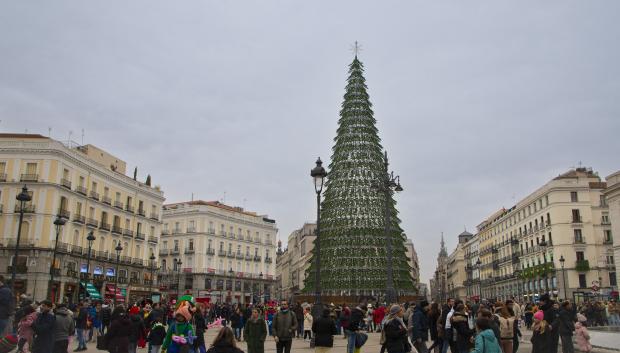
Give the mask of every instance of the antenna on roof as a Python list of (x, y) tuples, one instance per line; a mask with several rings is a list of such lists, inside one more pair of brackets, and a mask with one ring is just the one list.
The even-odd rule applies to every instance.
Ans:
[(68, 139), (68, 143), (70, 146), (71, 142), (71, 137), (73, 133), (73, 131), (71, 130), (69, 130)]
[(84, 143), (84, 137), (85, 133), (83, 127), (81, 130), (81, 144), (83, 147)]
[(247, 199), (245, 197), (243, 200), (243, 207), (245, 210), (246, 204)]
[(222, 203), (225, 204), (226, 204), (226, 191), (224, 191), (223, 196)]
[(192, 191), (191, 196), (191, 201), (194, 201), (194, 194)]
[(52, 128), (50, 127), (48, 127), (48, 137), (52, 138), (51, 137), (51, 134)]

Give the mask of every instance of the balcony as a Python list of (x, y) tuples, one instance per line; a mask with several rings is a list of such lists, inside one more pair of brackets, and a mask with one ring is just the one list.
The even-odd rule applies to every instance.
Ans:
[(187, 233), (194, 233), (196, 232), (196, 228), (194, 227), (187, 227)]
[(68, 277), (75, 278), (79, 277), (78, 276), (78, 274), (76, 270), (69, 268), (66, 272)]
[(575, 237), (574, 240), (574, 244), (585, 244), (585, 239), (582, 237)]
[(61, 180), (61, 186), (62, 186), (70, 190), (71, 190), (72, 182), (68, 180), (63, 178)]
[(128, 237), (133, 238), (134, 232), (132, 230), (128, 229), (124, 229), (123, 232), (123, 236), (124, 236)]
[(111, 198), (107, 196), (103, 196), (102, 198), (102, 202), (105, 204), (111, 205)]
[(142, 266), (144, 265), (144, 261), (142, 259), (136, 258), (132, 258), (131, 264), (132, 263), (133, 265), (137, 265)]
[(114, 207), (122, 210), (124, 206), (122, 202), (118, 201), (114, 201)]
[(126, 204), (125, 210), (131, 213), (135, 213), (135, 208), (132, 206), (128, 204), (127, 206)]
[(155, 212), (151, 212), (150, 215), (150, 219), (157, 220), (155, 221), (159, 220), (159, 214)]
[(237, 252), (236, 254), (236, 258), (239, 259), (244, 259), (244, 256), (241, 252)]
[(102, 222), (101, 221), (99, 229), (100, 228), (102, 230), (106, 231), (110, 231), (110, 225), (111, 224)]
[(245, 260), (247, 261), (251, 261), (253, 260), (253, 256), (250, 254), (246, 254), (245, 256)]
[(58, 212), (58, 216), (62, 217), (60, 218), (69, 219), (70, 217), (70, 212), (65, 209), (59, 209)]
[(38, 174), (21, 174), (20, 181), (23, 182), (38, 182), (38, 178), (39, 178)]
[(215, 235), (215, 230), (213, 229), (208, 229), (207, 232), (207, 234), (211, 235)]
[(126, 277), (119, 277), (118, 279), (118, 283), (121, 284), (127, 284), (128, 280), (128, 278)]
[[(27, 266), (24, 264), (20, 264), (16, 266), (16, 273), (19, 274), (23, 274), (27, 273)], [(9, 265), (8, 267), (7, 265), (7, 273), (11, 274), (12, 272), (13, 267)]]
[(52, 272), (55, 277), (62, 275), (61, 274), (61, 269), (59, 268), (50, 268), (50, 274), (52, 274)]
[(262, 258), (261, 257), (260, 255), (255, 255), (254, 257), (254, 261), (256, 262), (260, 262)]
[(0, 182), (6, 182), (7, 174), (5, 173), (0, 173)]
[(142, 209), (139, 208), (137, 212), (138, 215), (144, 217), (145, 217), (146, 212), (144, 211), (146, 210)]
[(121, 227), (117, 225), (113, 225), (112, 228), (112, 233), (121, 234), (122, 234), (122, 229)]
[(274, 260), (270, 257), (265, 257), (265, 263), (272, 263), (273, 261)]
[[(25, 204), (23, 208), (23, 212), (26, 213), (35, 213), (35, 206), (31, 204)], [(21, 212), (21, 208), (19, 204), (16, 204), (15, 207), (15, 213), (19, 213)]]
[(218, 252), (218, 255), (224, 257), (222, 256), (226, 256), (226, 251), (222, 249), (221, 248)]
[(121, 262), (125, 264), (131, 264), (131, 257), (127, 256), (121, 256)]
[(87, 226), (93, 227), (97, 227), (98, 225), (98, 221), (95, 219), (91, 218), (87, 218), (86, 221)]
[(95, 255), (95, 258), (102, 260), (107, 260), (108, 258), (108, 251), (94, 251)]
[(590, 270), (589, 261), (587, 260), (577, 260), (575, 264), (575, 270), (579, 272), (586, 272)]
[(193, 254), (195, 253), (195, 249), (193, 248), (185, 248), (184, 253), (187, 254)]
[(130, 278), (130, 284), (140, 284), (140, 282), (139, 278)]
[(158, 240), (156, 236), (149, 236), (148, 239), (149, 242), (156, 244), (158, 243)]
[(99, 193), (95, 192), (97, 191), (91, 190), (89, 194), (89, 197), (95, 200), (99, 201), (100, 197)]
[(83, 186), (78, 185), (75, 190), (76, 192), (85, 196), (87, 195), (87, 188)]
[(215, 255), (215, 249), (211, 248), (207, 248), (206, 253), (208, 255)]
[(182, 234), (182, 230), (180, 228), (176, 228), (172, 230), (172, 234)]
[(227, 257), (232, 258), (236, 257), (235, 256), (235, 253), (231, 251), (227, 252)]
[(159, 250), (159, 254), (160, 256), (164, 256), (168, 255), (168, 249), (163, 249), (163, 248)]
[(82, 247), (80, 246), (72, 246), (70, 252), (71, 254), (81, 256), (83, 251)]
[(145, 239), (145, 234), (140, 232), (136, 232), (136, 234), (135, 238), (139, 240), (145, 240), (146, 238)]
[(580, 216), (578, 217), (573, 217), (572, 219), (572, 223), (583, 223), (582, 221), (582, 217)]
[(178, 255), (180, 252), (181, 251), (177, 248), (172, 249), (170, 251), (170, 255)]

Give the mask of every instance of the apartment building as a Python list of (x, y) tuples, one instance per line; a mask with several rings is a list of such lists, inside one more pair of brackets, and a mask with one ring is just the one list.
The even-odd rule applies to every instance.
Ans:
[(279, 298), (291, 300), (296, 295), (301, 294), (304, 288), (304, 283), (306, 276), (306, 270), (309, 268), (311, 259), (311, 252), (314, 248), (314, 244), (316, 227), (316, 223), (305, 223), (302, 227), (291, 232), (288, 237), (287, 247), (283, 251), (281, 242), (278, 242), (278, 253), (276, 263), (277, 291)]
[(183, 293), (190, 293), (200, 300), (209, 302), (248, 303), (270, 300), (275, 291), (275, 264), (277, 227), (276, 222), (267, 216), (244, 210), (243, 208), (229, 206), (217, 201), (189, 201), (164, 205), (162, 216), (163, 227), (159, 253), (160, 259), (159, 263), (161, 279), (160, 290), (170, 297), (175, 297)]
[(476, 301), (480, 300), (481, 285), (480, 280), (480, 263), (478, 263), (479, 255), (479, 238), (478, 234), (474, 234), (463, 246), (464, 250), (466, 279), (464, 285), (466, 289), (467, 298), (472, 301)]
[(458, 244), (454, 251), (448, 256), (447, 265), (447, 272), (446, 276), (448, 296), (454, 298), (467, 298), (467, 271), (466, 246), (473, 237), (473, 235), (465, 230), (465, 231), (458, 235)]
[[(617, 171), (606, 178), (607, 186), (604, 192), (605, 194), (605, 202), (607, 203), (609, 210), (608, 218), (603, 220), (604, 225), (611, 223), (611, 232), (613, 254), (608, 264), (613, 264), (615, 267), (615, 273), (617, 273), (618, 267), (617, 263), (615, 263), (615, 259), (620, 259), (620, 237), (617, 235), (620, 234), (620, 171)], [(618, 287), (617, 283), (611, 290), (616, 292), (614, 296), (618, 296)]]
[[(160, 189), (126, 176), (126, 162), (92, 145), (79, 146), (74, 143), (63, 143), (44, 136), (32, 134), (0, 134), (0, 254), (0, 272), (10, 279), (15, 265), (16, 275), (15, 294), (29, 293), (37, 300), (49, 298), (56, 300), (65, 299), (74, 302), (81, 296), (115, 298), (121, 300), (148, 297), (153, 285), (151, 255), (156, 257), (161, 224), (159, 213), (164, 200), (163, 193)], [(15, 198), (23, 189), (32, 198), (22, 206)], [(24, 211), (18, 247), (17, 240), (20, 214)], [(115, 250), (120, 243), (121, 252)], [(55, 279), (51, 283), (51, 271)], [(87, 241), (89, 235), (95, 240)]]
[(417, 283), (419, 283), (420, 279), (419, 264), (417, 252), (413, 243), (412, 239), (407, 238), (406, 243), (405, 241), (406, 254), (409, 260), (409, 265), (411, 268), (411, 274), (417, 289)]

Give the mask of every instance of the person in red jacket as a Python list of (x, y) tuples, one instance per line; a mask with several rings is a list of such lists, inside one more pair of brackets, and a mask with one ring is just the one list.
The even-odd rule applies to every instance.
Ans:
[(381, 305), (373, 311), (373, 321), (377, 329), (377, 333), (382, 331), (382, 327), (381, 325), (385, 316), (385, 306)]

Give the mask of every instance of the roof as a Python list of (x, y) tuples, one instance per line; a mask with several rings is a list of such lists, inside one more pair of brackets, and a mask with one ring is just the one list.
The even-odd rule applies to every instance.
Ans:
[[(218, 201), (211, 201), (197, 200), (195, 201), (188, 201), (169, 204), (165, 204), (163, 208), (175, 208), (180, 205), (192, 205), (201, 206), (199, 205), (216, 207), (222, 209), (233, 212), (235, 212), (251, 216), (259, 216), (254, 212), (249, 212), (240, 207), (237, 207), (226, 205)], [(271, 222), (275, 223), (275, 221), (269, 220), (271, 224)]]
[(579, 167), (579, 168), (572, 169), (564, 173), (559, 175), (552, 180), (566, 179), (573, 178), (577, 178), (581, 176), (596, 177), (598, 178), (598, 175), (590, 168)]
[(460, 235), (459, 233), (459, 237), (466, 236), (473, 236), (473, 234), (467, 231), (462, 232)]
[(38, 134), (29, 134), (23, 133), (25, 134), (17, 133), (0, 133), (0, 138), (22, 138), (41, 139), (49, 139), (48, 137)]

